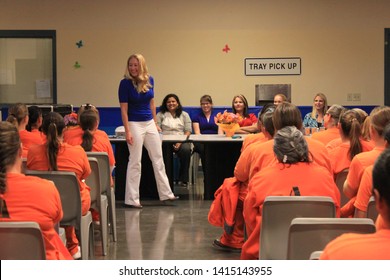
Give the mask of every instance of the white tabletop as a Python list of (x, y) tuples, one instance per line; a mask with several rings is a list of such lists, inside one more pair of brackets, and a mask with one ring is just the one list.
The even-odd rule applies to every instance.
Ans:
[[(187, 136), (185, 135), (161, 135), (162, 137), (162, 141), (165, 142), (184, 142), (187, 140)], [(125, 142), (126, 140), (124, 136), (118, 136), (110, 135), (109, 138), (111, 142)]]
[(236, 134), (232, 137), (228, 137), (224, 135), (212, 134), (203, 134), (201, 135), (191, 134), (189, 138), (189, 141), (194, 142), (241, 142), (245, 139), (246, 135), (244, 134)]

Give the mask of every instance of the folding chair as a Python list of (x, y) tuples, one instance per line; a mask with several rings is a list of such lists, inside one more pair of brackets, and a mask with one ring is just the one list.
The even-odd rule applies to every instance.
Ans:
[(261, 230), (260, 235), (260, 246), (259, 259), (266, 260), (285, 260), (287, 257), (288, 233), (292, 219), (298, 217), (335, 217), (335, 206), (333, 201), (330, 197), (318, 196), (267, 196), (263, 205)]
[(113, 236), (113, 241), (116, 242), (117, 240), (116, 216), (115, 193), (115, 188), (111, 186), (111, 171), (109, 161), (108, 154), (104, 152), (87, 152), (88, 157), (93, 157), (97, 159), (99, 163), (100, 177), (100, 181), (102, 185), (102, 193), (105, 193), (108, 199), (109, 217), (109, 223), (111, 227), (111, 232)]
[(100, 169), (98, 160), (94, 157), (88, 157), (88, 158), (92, 172), (87, 178), (86, 181), (87, 184), (91, 189), (90, 193), (91, 197), (91, 207), (99, 212), (100, 222), (100, 229), (102, 240), (102, 252), (104, 256), (107, 255), (108, 241), (108, 207), (107, 196), (105, 195), (106, 191), (101, 184), (101, 180)]
[(34, 222), (0, 222), (0, 260), (45, 260), (46, 258), (45, 246), (41, 230), (38, 223)]
[(332, 240), (344, 233), (374, 233), (376, 229), (372, 220), (367, 218), (296, 218), (292, 220), (289, 230), (287, 259), (292, 260), (309, 260), (313, 251), (323, 250), (328, 243)]
[(81, 244), (81, 251), (82, 259), (88, 259), (88, 255), (94, 256), (94, 241), (92, 220), (92, 216), (89, 210), (86, 215), (82, 216), (81, 213), (81, 199), (79, 183), (74, 172), (62, 171), (48, 171), (26, 170), (26, 175), (40, 177), (54, 182), (55, 185), (59, 192), (61, 200), (63, 212), (63, 217), (60, 223), (60, 226), (75, 226), (77, 237)]

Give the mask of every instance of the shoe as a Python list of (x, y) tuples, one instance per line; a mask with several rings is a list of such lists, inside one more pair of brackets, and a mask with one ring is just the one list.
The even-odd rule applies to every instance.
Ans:
[(229, 252), (241, 253), (241, 248), (236, 248), (225, 245), (221, 243), (219, 239), (215, 239), (213, 242), (213, 247), (217, 249)]
[(77, 247), (78, 251), (74, 254), (72, 255), (73, 259), (75, 259), (76, 260), (81, 258), (81, 250), (80, 246)]
[(134, 205), (124, 204), (125, 209), (126, 208), (141, 209), (143, 208), (142, 205), (138, 204), (139, 205)]
[(161, 200), (162, 202), (173, 201), (180, 199), (179, 198), (179, 196), (174, 196), (172, 197), (167, 199)]

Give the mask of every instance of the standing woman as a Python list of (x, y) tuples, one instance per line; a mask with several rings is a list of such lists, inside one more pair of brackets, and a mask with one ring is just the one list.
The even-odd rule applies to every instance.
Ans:
[(22, 161), (20, 156), (21, 152), (21, 142), (17, 128), (13, 125), (7, 122), (0, 122), (0, 201), (2, 208), (0, 215), (0, 222), (11, 221), (34, 221), (38, 223), (42, 232), (43, 238), (45, 243), (46, 259), (51, 260), (59, 259), (63, 260), (72, 258), (68, 251), (62, 242), (58, 234), (55, 230), (54, 225), (60, 222), (63, 216), (62, 206), (59, 193), (53, 183), (37, 177), (31, 176), (26, 177), (21, 171), (21, 167)]
[[(179, 97), (175, 94), (168, 94), (164, 99), (160, 107), (160, 111), (157, 115), (157, 125), (161, 128), (163, 135), (185, 135), (189, 136), (192, 131), (192, 123), (190, 117), (188, 113), (182, 110), (182, 106), (180, 102)], [(179, 184), (183, 186), (187, 186), (189, 179), (189, 169), (191, 153), (191, 147), (190, 143), (182, 143), (178, 142), (173, 145), (173, 150), (180, 159)]]
[[(257, 117), (252, 113), (248, 113), (248, 104), (247, 100), (244, 95), (241, 94), (239, 95), (234, 96), (232, 103), (232, 109), (234, 114), (238, 114), (241, 116), (243, 120), (239, 123), (240, 129), (235, 132), (235, 133), (240, 134), (245, 134), (256, 133), (258, 132), (257, 121)], [(219, 132), (220, 134), (223, 132)]]
[(128, 58), (124, 78), (120, 83), (118, 93), (121, 111), (121, 115), (126, 135), (126, 140), (129, 150), (129, 163), (127, 168), (125, 202), (125, 206), (133, 208), (142, 208), (140, 201), (139, 191), (141, 175), (141, 167), (142, 151), (143, 145), (147, 149), (152, 163), (160, 200), (173, 200), (177, 199), (172, 192), (165, 170), (165, 166), (163, 161), (161, 140), (157, 129), (156, 120), (156, 109), (154, 101), (154, 80), (149, 74), (144, 57), (140, 54), (133, 54)]
[(327, 110), (328, 109), (327, 100), (326, 96), (322, 93), (317, 93), (314, 98), (314, 102), (312, 112), (306, 114), (303, 121), (303, 127), (319, 128), (324, 126), (324, 117)]

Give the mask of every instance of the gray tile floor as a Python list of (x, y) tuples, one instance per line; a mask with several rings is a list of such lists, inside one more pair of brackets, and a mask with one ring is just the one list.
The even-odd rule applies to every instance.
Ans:
[(211, 202), (207, 200), (203, 200), (203, 179), (199, 178), (198, 183), (187, 188), (175, 186), (175, 194), (180, 196), (179, 200), (169, 204), (164, 204), (158, 201), (141, 201), (143, 209), (131, 209), (122, 207), (123, 201), (117, 201), (117, 219), (118, 241), (113, 243), (110, 237), (108, 256), (102, 256), (101, 243), (99, 233), (95, 233), (95, 259), (100, 260), (177, 260), (234, 260), (239, 259), (240, 254), (220, 251), (212, 247), (213, 240), (221, 235), (221, 228), (215, 227), (209, 224), (207, 218)]

